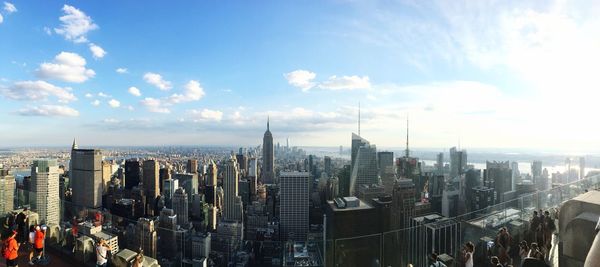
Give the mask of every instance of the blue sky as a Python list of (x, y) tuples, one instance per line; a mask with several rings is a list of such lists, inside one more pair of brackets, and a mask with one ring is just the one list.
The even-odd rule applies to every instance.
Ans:
[(406, 115), (410, 116), (412, 142), (416, 147), (443, 148), (455, 145), (459, 139), (464, 147), (559, 149), (570, 151), (599, 151), (600, 143), (594, 133), (600, 127), (593, 125), (599, 79), (594, 70), (600, 68), (599, 5), (594, 1), (549, 1), (530, 3), (518, 1), (403, 1), (192, 1), (173, 3), (161, 1), (118, 1), (44, 2), (9, 1), (0, 3), (0, 121), (2, 145), (68, 145), (74, 136), (83, 145), (125, 145), (210, 144), (255, 145), (260, 142), (267, 115), (271, 117), (271, 126), (277, 142), (289, 137), (293, 145), (349, 146), (350, 132), (356, 130), (357, 103), (362, 102), (362, 135), (381, 147), (402, 147)]

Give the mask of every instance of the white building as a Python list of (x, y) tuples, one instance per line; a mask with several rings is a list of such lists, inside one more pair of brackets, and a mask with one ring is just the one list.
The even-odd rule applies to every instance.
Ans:
[(31, 183), (32, 199), (30, 199), (32, 207), (39, 215), (41, 222), (47, 224), (54, 224), (58, 225), (60, 222), (59, 210), (60, 212), (59, 183), (59, 177), (58, 168), (56, 160), (49, 159), (45, 160), (33, 160), (31, 175)]

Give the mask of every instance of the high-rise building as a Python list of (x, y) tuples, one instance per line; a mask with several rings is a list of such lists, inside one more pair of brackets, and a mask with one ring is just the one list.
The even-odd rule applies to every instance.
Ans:
[(39, 214), (40, 221), (46, 224), (51, 224), (58, 225), (60, 222), (60, 217), (59, 212), (60, 208), (59, 187), (59, 177), (57, 161), (52, 159), (42, 159), (38, 160), (34, 160), (31, 169), (31, 189), (34, 200), (31, 204), (33, 209)]
[(197, 173), (198, 171), (198, 160), (194, 159), (188, 159), (186, 166), (186, 172), (189, 173)]
[(430, 261), (429, 256), (433, 251), (439, 254), (456, 255), (461, 247), (460, 245), (461, 239), (460, 231), (461, 229), (460, 224), (456, 220), (445, 217), (438, 214), (431, 214), (423, 216), (412, 218), (410, 228), (408, 231), (408, 238), (404, 241), (408, 246), (409, 250), (407, 254), (408, 256), (408, 261), (417, 266), (427, 266)]
[(237, 155), (236, 154), (236, 159), (239, 165), (239, 167), (240, 173), (244, 174), (244, 175), (248, 173), (248, 158), (246, 154), (244, 153), (243, 148), (239, 148), (239, 151)]
[(486, 164), (486, 169), (484, 175), (485, 180), (484, 185), (488, 187), (493, 188), (496, 192), (498, 197), (498, 201), (503, 202), (511, 199), (505, 199), (505, 193), (515, 190), (513, 187), (512, 178), (512, 172), (509, 166), (509, 161), (503, 162), (491, 162), (487, 161)]
[(356, 153), (354, 157), (350, 181), (350, 194), (354, 196), (361, 185), (368, 185), (377, 184), (378, 182), (377, 157), (375, 145), (372, 145), (366, 140), (357, 135), (353, 134), (352, 144), (353, 142), (353, 152), (355, 149), (354, 145), (360, 145), (356, 149)]
[(6, 214), (14, 209), (14, 197), (16, 186), (16, 182), (14, 177), (8, 170), (0, 168), (0, 214)]
[(453, 178), (463, 174), (466, 169), (467, 163), (467, 154), (466, 150), (463, 150), (459, 151), (456, 147), (452, 147), (450, 150), (450, 177)]
[(216, 163), (212, 160), (210, 160), (205, 177), (205, 185), (206, 183), (205, 191), (205, 198), (206, 202), (210, 204), (215, 205), (216, 201), (216, 193), (217, 179), (218, 171)]
[(223, 182), (224, 197), (224, 201), (223, 216), (225, 220), (232, 221), (241, 221), (242, 217), (242, 202), (241, 198), (238, 194), (239, 187), (238, 183), (239, 177), (238, 165), (236, 161), (235, 157), (231, 157), (226, 163), (225, 166)]
[(176, 244), (177, 216), (174, 211), (175, 210), (165, 208), (160, 211), (159, 222), (159, 226), (157, 230), (160, 240), (159, 247), (161, 254), (161, 256), (166, 258), (171, 259), (175, 257), (177, 252), (177, 246), (173, 245)]
[(439, 153), (437, 154), (436, 167), (435, 165), (436, 169), (437, 175), (442, 175), (444, 172), (444, 155), (443, 153)]
[(145, 188), (147, 199), (153, 201), (160, 195), (159, 176), (159, 163), (155, 160), (145, 160), (143, 163), (143, 180), (142, 182), (144, 190)]
[(75, 206), (79, 208), (85, 207), (92, 208), (96, 208), (101, 207), (102, 203), (103, 184), (102, 169), (102, 154), (101, 150), (93, 149), (79, 149), (74, 141), (71, 153), (71, 159), (70, 180), (72, 191), (72, 201)]
[(325, 156), (324, 159), (324, 171), (327, 175), (327, 177), (331, 177), (332, 175), (332, 166), (331, 157), (327, 156)]
[(415, 195), (415, 185), (412, 180), (402, 178), (397, 180), (392, 191), (391, 216), (392, 221), (391, 224), (392, 229), (401, 229), (407, 226), (411, 217), (414, 216), (414, 211), (416, 200)]
[[(342, 240), (347, 238), (351, 240), (359, 236), (358, 242), (348, 242), (341, 246), (331, 247), (335, 250), (339, 248), (339, 252), (327, 251), (344, 257), (331, 257), (331, 266), (374, 266), (373, 261), (374, 258), (380, 259), (381, 243), (380, 237), (374, 237), (382, 232), (379, 222), (381, 218), (377, 216), (379, 210), (355, 197), (346, 197), (342, 198), (337, 198), (332, 201), (328, 201), (325, 207), (326, 219), (326, 240)], [(386, 240), (389, 244), (389, 237), (392, 235), (387, 235)], [(386, 262), (385, 266), (399, 266), (388, 264)], [(389, 258), (386, 254), (386, 259)]]
[(133, 186), (138, 186), (141, 181), (142, 183), (142, 167), (141, 162), (137, 159), (129, 159), (125, 161), (125, 181), (124, 185), (126, 190), (132, 190)]
[(188, 196), (183, 188), (176, 189), (172, 198), (172, 206), (174, 211), (177, 216), (177, 224), (181, 226), (186, 229), (189, 223), (188, 221), (189, 217), (188, 213), (189, 209), (188, 202)]
[(369, 144), (369, 142), (358, 135), (354, 133), (352, 133), (351, 146), (351, 166), (353, 167), (355, 164), (356, 156), (358, 152), (358, 149), (361, 147)]
[(135, 230), (135, 245), (134, 249), (142, 248), (144, 252), (144, 255), (154, 258), (158, 257), (157, 256), (157, 234), (154, 223), (154, 220), (146, 218), (139, 218)]
[(169, 179), (171, 179), (171, 167), (168, 165), (167, 165), (159, 169), (159, 187), (161, 194), (163, 191), (163, 181)]
[(585, 177), (585, 157), (580, 157), (579, 160), (579, 179), (584, 179)]
[(179, 188), (179, 181), (176, 179), (168, 179), (163, 181), (163, 192), (162, 197), (164, 197), (167, 207), (171, 207), (171, 201), (176, 189)]
[(196, 173), (178, 173), (174, 175), (176, 176), (175, 177), (179, 182), (179, 186), (184, 188), (186, 193), (188, 194), (188, 199), (192, 200), (191, 199), (191, 194), (196, 194), (200, 191), (198, 191), (199, 186), (198, 179), (198, 174)]
[(275, 182), (274, 161), (274, 155), (273, 138), (269, 125), (269, 119), (267, 122), (267, 129), (265, 133), (264, 133), (262, 150), (263, 148), (262, 161), (262, 170), (261, 174), (262, 176), (262, 180), (264, 184), (270, 184)]
[(280, 175), (280, 228), (282, 240), (291, 240), (302, 242), (306, 240), (309, 224), (309, 173), (305, 172), (282, 172)]
[(393, 152), (384, 151), (382, 152), (377, 152), (378, 167), (379, 171), (379, 175), (381, 178), (384, 188), (389, 194), (392, 190), (395, 178), (394, 156)]
[(537, 184), (542, 175), (542, 162), (540, 161), (533, 161), (533, 162), (531, 165), (531, 170), (532, 180), (534, 184)]
[(102, 182), (103, 194), (106, 194), (111, 181), (112, 173), (113, 175), (112, 168), (113, 166), (110, 161), (108, 161), (104, 160), (103, 162), (102, 160)]
[(352, 169), (350, 165), (344, 165), (342, 169), (340, 170), (338, 174), (339, 178), (339, 188), (338, 192), (340, 197), (346, 197), (351, 195), (351, 189), (350, 191), (351, 181), (351, 175)]

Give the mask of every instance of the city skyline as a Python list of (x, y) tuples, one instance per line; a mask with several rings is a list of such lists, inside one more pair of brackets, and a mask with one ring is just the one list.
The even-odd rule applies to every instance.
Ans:
[(412, 148), (450, 148), (460, 142), (464, 148), (518, 148), (600, 152), (600, 142), (592, 134), (598, 130), (590, 107), (598, 95), (592, 87), (598, 80), (592, 71), (598, 67), (598, 19), (593, 16), (600, 5), (583, 1), (551, 1), (543, 3), (437, 2), (364, 3), (328, 1), (319, 5), (285, 2), (256, 6), (245, 3), (190, 3), (185, 6), (168, 6), (155, 2), (146, 2), (145, 11), (138, 10), (135, 3), (113, 3), (114, 9), (101, 8), (112, 3), (49, 2), (33, 6), (19, 0), (2, 4), (0, 24), (0, 42), (0, 123), (4, 145), (29, 146), (69, 144), (74, 136), (82, 143), (93, 145), (183, 145), (214, 144), (258, 145), (266, 117), (270, 117), (275, 142), (284, 143), (288, 136), (294, 146), (348, 146), (349, 133), (357, 130), (357, 108), (361, 101), (361, 134), (379, 147), (403, 147), (404, 119), (410, 114)]

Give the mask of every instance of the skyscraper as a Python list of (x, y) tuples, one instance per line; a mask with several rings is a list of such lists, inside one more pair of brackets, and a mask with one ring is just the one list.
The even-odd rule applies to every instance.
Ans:
[(463, 150), (459, 151), (456, 147), (452, 147), (450, 150), (450, 177), (453, 178), (463, 174), (466, 169), (467, 163), (467, 154), (466, 150)]
[(282, 240), (287, 240), (292, 239), (301, 242), (305, 241), (307, 236), (309, 224), (309, 173), (305, 172), (282, 172), (280, 176), (280, 228)]
[(585, 178), (585, 159), (584, 157), (580, 157), (579, 160), (579, 179), (581, 179)]
[(59, 212), (60, 208), (59, 187), (59, 179), (58, 168), (56, 160), (48, 159), (46, 160), (41, 159), (37, 160), (34, 160), (31, 169), (31, 189), (34, 200), (32, 202), (32, 207), (39, 215), (40, 221), (46, 224), (51, 224), (58, 225), (60, 222), (60, 217)]
[(444, 171), (444, 155), (443, 153), (439, 153), (437, 156), (436, 167), (436, 171), (438, 175), (442, 175)]
[(142, 177), (142, 167), (140, 161), (137, 159), (128, 159), (125, 163), (125, 189), (128, 190), (132, 190), (133, 186), (138, 186), (141, 181)]
[(381, 178), (384, 188), (389, 194), (392, 190), (395, 178), (394, 156), (393, 152), (383, 151), (385, 152), (377, 152), (377, 156), (378, 164), (379, 175)]
[(540, 161), (533, 161), (531, 165), (531, 169), (532, 181), (534, 184), (539, 185), (539, 184), (537, 183), (541, 181), (542, 171), (542, 162)]
[(137, 222), (135, 233), (135, 245), (134, 249), (136, 250), (140, 248), (144, 250), (144, 255), (154, 258), (158, 257), (157, 256), (157, 233), (154, 224), (154, 220), (146, 218), (140, 218)]
[(415, 205), (416, 201), (415, 194), (416, 196), (415, 189), (416, 191), (415, 185), (412, 180), (402, 178), (398, 179), (394, 185), (392, 193), (391, 214), (391, 224), (392, 229), (401, 229), (408, 226), (410, 218), (414, 216)]
[(81, 207), (96, 208), (101, 207), (102, 203), (103, 184), (102, 169), (102, 154), (101, 150), (93, 149), (79, 149), (74, 141), (71, 153), (71, 158), (70, 181), (72, 189), (72, 196), (73, 204), (77, 207)]
[(8, 170), (4, 169), (0, 169), (0, 214), (6, 214), (14, 209), (14, 196), (16, 185), (15, 179), (13, 175)]
[(146, 195), (148, 199), (154, 201), (159, 194), (160, 194), (159, 189), (160, 191), (159, 180), (159, 163), (155, 160), (147, 160), (143, 162), (143, 186), (146, 191)]
[(210, 204), (215, 205), (216, 201), (216, 193), (217, 179), (218, 171), (216, 163), (212, 160), (210, 160), (210, 162), (208, 166), (205, 178), (205, 185), (206, 183), (205, 192), (205, 198), (206, 202)]
[(378, 183), (378, 177), (376, 148), (375, 145), (370, 145), (368, 141), (353, 133), (352, 138), (353, 164), (350, 179), (350, 194), (353, 196), (361, 185), (370, 185)]
[(103, 194), (106, 194), (108, 190), (108, 188), (110, 184), (112, 173), (113, 175), (112, 169), (112, 165), (110, 161), (102, 161), (102, 182)]
[(242, 217), (242, 202), (241, 198), (238, 194), (238, 182), (239, 176), (238, 165), (236, 161), (235, 157), (230, 157), (227, 161), (225, 167), (223, 183), (224, 197), (224, 201), (223, 216), (225, 220), (232, 221), (241, 221)]
[(268, 118), (267, 125), (267, 129), (265, 133), (264, 132), (262, 151), (263, 153), (262, 158), (263, 162), (262, 169), (262, 180), (264, 184), (269, 184), (275, 182), (274, 161), (274, 156), (273, 137), (270, 131), (269, 122)]
[(512, 172), (509, 166), (509, 161), (503, 162), (492, 162), (486, 161), (486, 168), (484, 177), (485, 181), (484, 185), (488, 187), (493, 188), (496, 192), (498, 201), (506, 201), (510, 199), (505, 199), (504, 194), (510, 191), (514, 190), (512, 182)]
[(189, 173), (197, 173), (198, 171), (198, 160), (194, 159), (188, 159), (186, 166), (186, 172)]
[(176, 189), (172, 198), (172, 206), (174, 211), (177, 216), (177, 224), (187, 229), (188, 221), (189, 217), (188, 212), (188, 197), (186, 193), (185, 189), (181, 188)]
[(327, 156), (325, 156), (324, 159), (324, 172), (328, 175), (326, 176), (331, 177), (332, 175), (332, 166), (331, 157)]

